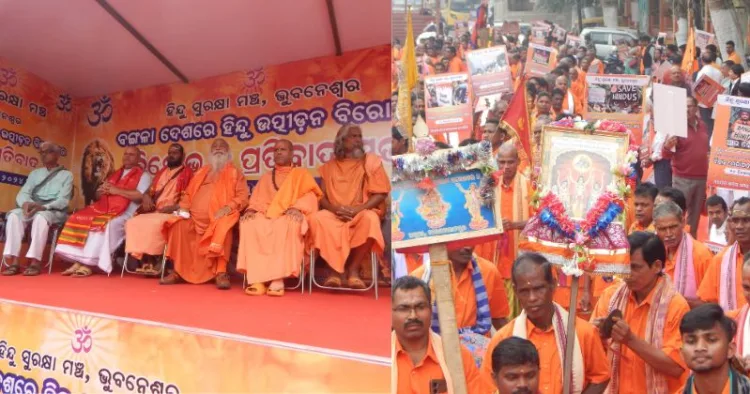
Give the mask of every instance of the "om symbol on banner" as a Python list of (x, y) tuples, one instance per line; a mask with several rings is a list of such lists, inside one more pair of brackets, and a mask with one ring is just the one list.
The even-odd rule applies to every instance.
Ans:
[(75, 339), (71, 340), (71, 344), (72, 350), (76, 353), (89, 353), (93, 346), (93, 339), (91, 335), (91, 331), (86, 325), (82, 328), (74, 330)]
[(91, 105), (92, 112), (87, 116), (88, 123), (93, 127), (98, 125), (101, 123), (106, 123), (112, 118), (113, 112), (113, 108), (111, 104), (111, 98), (105, 95), (98, 100), (93, 102)]
[(71, 112), (72, 108), (72, 102), (71, 97), (67, 94), (62, 94), (58, 96), (58, 101), (56, 106), (58, 110), (65, 112)]
[(10, 87), (15, 87), (18, 83), (18, 78), (15, 70), (11, 68), (0, 68), (0, 86), (4, 86), (6, 85)]

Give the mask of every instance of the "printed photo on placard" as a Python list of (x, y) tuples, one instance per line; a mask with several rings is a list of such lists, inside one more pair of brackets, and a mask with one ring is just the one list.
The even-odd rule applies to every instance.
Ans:
[(585, 116), (587, 120), (609, 119), (622, 122), (632, 130), (642, 127), (644, 96), (644, 91), (651, 77), (645, 76), (621, 75), (589, 75), (586, 79), (588, 86), (587, 102), (584, 107)]
[(473, 51), (467, 54), (467, 63), (471, 78), (472, 86), (476, 95), (480, 96), (513, 91), (513, 86), (512, 79), (506, 46), (502, 45), (494, 47)]
[(431, 134), (471, 131), (472, 121), (471, 87), (468, 73), (454, 73), (452, 74), (444, 74), (426, 77), (424, 83), (425, 87), (426, 123)]

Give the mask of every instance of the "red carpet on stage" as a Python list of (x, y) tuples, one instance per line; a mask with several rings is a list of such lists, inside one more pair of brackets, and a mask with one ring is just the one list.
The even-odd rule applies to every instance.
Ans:
[(150, 321), (217, 331), (233, 334), (383, 357), (389, 357), (390, 313), (390, 294), (387, 288), (380, 288), (380, 300), (375, 300), (373, 292), (361, 293), (329, 292), (314, 288), (312, 294), (288, 290), (284, 297), (252, 296), (245, 295), (241, 288), (241, 283), (234, 283), (230, 291), (218, 291), (213, 284), (160, 286), (157, 279), (126, 275), (123, 279), (117, 276), (96, 275), (86, 278), (69, 278), (54, 272), (50, 275), (45, 273), (37, 277), (0, 277), (0, 299), (4, 299)]

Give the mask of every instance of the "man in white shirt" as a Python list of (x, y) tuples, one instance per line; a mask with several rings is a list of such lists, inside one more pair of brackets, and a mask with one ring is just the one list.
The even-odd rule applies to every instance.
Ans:
[[(704, 74), (718, 83), (721, 84), (722, 80), (722, 74), (719, 67), (714, 64), (716, 60), (716, 54), (711, 51), (704, 51), (701, 55), (704, 65), (698, 73), (696, 77), (696, 81), (700, 79)], [(709, 107), (699, 103), (699, 109), (701, 118), (705, 124), (709, 135), (709, 141), (713, 130), (714, 125), (713, 114), (713, 107)]]
[(710, 223), (709, 238), (709, 242), (727, 246), (726, 232), (726, 228), (728, 213), (728, 208), (724, 199), (717, 195), (713, 195), (706, 200), (707, 214)]

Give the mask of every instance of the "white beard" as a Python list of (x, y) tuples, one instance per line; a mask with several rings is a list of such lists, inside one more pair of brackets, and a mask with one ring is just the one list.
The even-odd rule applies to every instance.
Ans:
[(355, 159), (360, 159), (365, 156), (365, 153), (363, 149), (357, 148), (351, 152), (351, 157)]
[(211, 154), (209, 157), (209, 163), (212, 168), (212, 172), (216, 173), (224, 168), (231, 158), (231, 156), (227, 154)]

